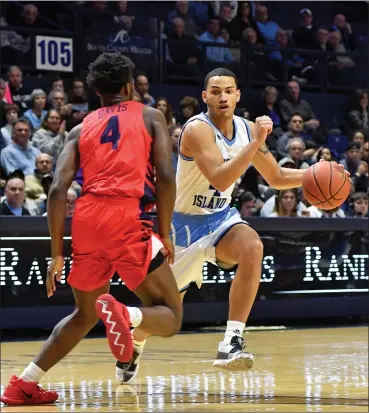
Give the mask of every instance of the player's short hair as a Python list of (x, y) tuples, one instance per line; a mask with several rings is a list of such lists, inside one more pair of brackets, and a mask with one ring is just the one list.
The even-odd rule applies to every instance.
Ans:
[(118, 93), (127, 84), (132, 81), (132, 72), (134, 68), (133, 62), (126, 56), (118, 52), (116, 53), (103, 53), (93, 62), (89, 66), (89, 73), (86, 79), (88, 85), (94, 90), (103, 94)]
[(216, 68), (207, 74), (204, 81), (204, 88), (206, 91), (210, 78), (217, 76), (223, 76), (230, 77), (234, 78), (236, 85), (237, 89), (238, 87), (238, 80), (236, 76), (231, 70), (224, 68)]

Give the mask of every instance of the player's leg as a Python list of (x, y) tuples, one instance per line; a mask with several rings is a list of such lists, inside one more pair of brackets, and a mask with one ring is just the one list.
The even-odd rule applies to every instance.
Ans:
[(19, 377), (13, 376), (1, 399), (4, 403), (17, 405), (26, 404), (36, 404), (51, 403), (57, 400), (58, 396), (56, 392), (50, 391), (41, 391), (38, 384), (46, 372), (68, 354), (85, 336), (96, 324), (99, 321), (95, 311), (95, 303), (98, 296), (109, 291), (110, 283), (93, 291), (81, 291), (73, 288), (76, 308), (73, 313), (60, 321), (55, 327), (52, 333), (43, 346), (40, 352), (26, 368)]
[[(123, 362), (117, 361), (115, 370), (116, 374), (116, 379), (122, 384), (128, 384), (132, 382), (136, 377), (138, 373), (139, 367), (139, 363), (149, 334), (147, 333), (139, 327), (132, 330), (133, 340), (133, 356), (131, 360), (127, 362)], [(182, 303), (187, 290), (180, 292), (180, 297)]]
[[(251, 227), (244, 223), (240, 223), (232, 227), (220, 240), (216, 246), (215, 252), (218, 263), (223, 263), (229, 266), (238, 264), (236, 274), (231, 286), (229, 298), (229, 313), (226, 332), (224, 339), (219, 346), (217, 359), (213, 365), (230, 369), (235, 369), (250, 368), (253, 363), (253, 356), (249, 353), (243, 353), (244, 342), (242, 338), (242, 334), (256, 296), (260, 281), (261, 276), (263, 253), (263, 245), (257, 233)], [(238, 353), (235, 359), (235, 353)]]
[[(176, 246), (176, 256), (175, 263), (171, 266), (177, 285), (177, 287), (180, 292), (181, 302), (183, 302), (183, 298), (191, 283), (194, 282), (201, 286), (202, 278), (202, 269), (205, 258), (205, 250), (203, 247), (203, 240), (201, 239), (187, 247)], [(141, 357), (148, 333), (138, 327), (134, 329), (134, 349), (133, 358), (127, 363), (116, 362), (116, 376), (118, 381), (122, 383), (128, 383), (132, 382), (138, 373), (139, 361), (140, 357)], [(146, 304), (151, 306), (152, 302), (150, 298)], [(177, 233), (177, 239), (179, 238)]]

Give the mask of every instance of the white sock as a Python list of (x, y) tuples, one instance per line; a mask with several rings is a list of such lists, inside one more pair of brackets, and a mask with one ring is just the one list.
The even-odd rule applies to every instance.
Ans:
[(140, 342), (141, 341), (136, 341), (134, 338), (133, 343), (134, 349), (137, 353), (141, 354), (143, 350), (146, 343), (146, 338), (145, 340)]
[(25, 369), (19, 378), (26, 382), (34, 382), (39, 383), (42, 377), (44, 376), (45, 372), (33, 362), (31, 362)]
[(136, 328), (137, 327), (141, 324), (143, 317), (143, 315), (140, 309), (136, 307), (126, 307), (130, 315), (130, 319), (132, 327)]
[(224, 342), (228, 344), (234, 336), (238, 336), (242, 337), (243, 332), (246, 324), (238, 321), (228, 321), (226, 330), (225, 335)]

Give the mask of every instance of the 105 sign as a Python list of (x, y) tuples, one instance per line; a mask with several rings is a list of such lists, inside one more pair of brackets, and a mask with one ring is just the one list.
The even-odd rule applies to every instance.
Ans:
[(40, 70), (52, 70), (62, 72), (73, 72), (73, 39), (69, 38), (65, 38), (45, 36), (38, 36), (36, 38), (36, 68)]

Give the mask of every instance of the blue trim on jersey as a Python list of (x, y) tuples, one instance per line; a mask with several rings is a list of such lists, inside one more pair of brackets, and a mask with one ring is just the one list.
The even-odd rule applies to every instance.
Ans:
[(241, 221), (233, 224), (224, 230), (219, 236), (214, 243), (213, 246), (216, 247), (223, 237), (227, 234), (229, 230), (235, 226), (240, 224), (244, 224), (249, 225), (246, 221), (242, 222)]
[(226, 142), (228, 146), (233, 146), (234, 142), (235, 144), (237, 133), (237, 124), (233, 117), (233, 135), (232, 140), (229, 140), (217, 127), (206, 114), (205, 111), (203, 114), (213, 127), (220, 133), (223, 138), (224, 141)]
[(173, 227), (171, 232), (171, 236), (176, 246), (187, 248), (201, 238), (210, 234), (216, 230), (222, 223), (238, 213), (237, 209), (228, 207), (226, 209), (207, 215), (191, 215), (174, 212), (172, 222)]
[(192, 157), (187, 157), (183, 155), (178, 151), (179, 156), (184, 160), (187, 161), (194, 161), (194, 158)]
[(251, 142), (252, 138), (251, 131), (250, 133), (250, 128), (247, 120), (241, 117), (241, 118), (245, 125), (247, 131), (248, 137), (249, 142)]

